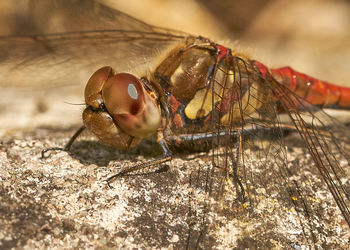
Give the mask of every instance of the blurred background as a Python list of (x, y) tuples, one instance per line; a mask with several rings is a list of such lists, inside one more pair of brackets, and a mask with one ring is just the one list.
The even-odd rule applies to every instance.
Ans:
[[(130, 0), (126, 1), (116, 0), (101, 0), (100, 2), (126, 13), (150, 24), (180, 30), (193, 34), (206, 36), (236, 50), (244, 52), (254, 59), (261, 61), (270, 67), (290, 66), (297, 70), (318, 78), (341, 85), (350, 86), (350, 0), (241, 0), (235, 1), (225, 0), (219, 1), (197, 0)], [(34, 128), (39, 126), (68, 127), (81, 125), (81, 112), (83, 107), (70, 105), (64, 102), (83, 103), (83, 90), (76, 92), (69, 91), (64, 92), (64, 88), (57, 88), (54, 92), (49, 90), (44, 91), (39, 89), (36, 93), (19, 89), (12, 90), (11, 83), (1, 84), (2, 91), (0, 101), (0, 113), (2, 121), (0, 128), (0, 135), (22, 128)], [(0, 35), (29, 34), (35, 34), (43, 31), (31, 21), (30, 14), (34, 6), (40, 5), (43, 10), (50, 8), (50, 1), (31, 0), (9, 1), (2, 0), (0, 4)], [(46, 26), (45, 32), (50, 32), (51, 19), (40, 28)], [(75, 23), (76, 27), (83, 24)]]

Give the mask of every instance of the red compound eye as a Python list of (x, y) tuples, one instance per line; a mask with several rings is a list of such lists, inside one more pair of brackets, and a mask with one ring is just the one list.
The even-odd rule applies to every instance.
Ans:
[(126, 73), (121, 73), (113, 76), (108, 79), (104, 86), (102, 90), (102, 94), (105, 105), (108, 111), (112, 116), (117, 115), (136, 115), (143, 110), (144, 106), (144, 95), (143, 87), (140, 81), (134, 76), (130, 74)]

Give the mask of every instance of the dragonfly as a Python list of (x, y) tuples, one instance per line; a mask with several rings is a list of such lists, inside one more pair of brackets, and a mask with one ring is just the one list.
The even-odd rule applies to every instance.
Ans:
[[(350, 109), (350, 89), (319, 80), (288, 67), (271, 69), (258, 61), (205, 37), (153, 26), (96, 2), (84, 1), (61, 1), (49, 12), (31, 16), (39, 23), (48, 19), (53, 12), (63, 20), (69, 20), (58, 29), (40, 30), (44, 35), (33, 35), (29, 34), (1, 37), (0, 46), (3, 59), (1, 66), (13, 86), (23, 86), (24, 78), (31, 79), (31, 86), (43, 88), (51, 84), (80, 84), (85, 75), (94, 72), (85, 86), (85, 109), (83, 113), (83, 125), (62, 150), (68, 150), (82, 131), (88, 129), (101, 141), (119, 149), (128, 150), (139, 145), (144, 139), (154, 135), (163, 152), (163, 157), (126, 168), (107, 179), (111, 183), (133, 172), (148, 170), (171, 161), (174, 157), (172, 147), (187, 145), (193, 147), (204, 146), (210, 149), (203, 157), (206, 163), (191, 176), (189, 184), (194, 190), (189, 202), (188, 213), (188, 231), (184, 244), (188, 248), (207, 248), (212, 237), (218, 237), (221, 228), (235, 220), (250, 226), (259, 225), (259, 214), (264, 213), (293, 216), (289, 224), (296, 224), (299, 231), (295, 233), (289, 231), (289, 238), (299, 234), (306, 245), (322, 245), (332, 230), (326, 227), (326, 222), (343, 226), (345, 232), (349, 232), (350, 220), (350, 182), (348, 129), (326, 113), (325, 108)], [(322, 189), (332, 196), (332, 202), (338, 209), (335, 218), (329, 219)], [(289, 153), (296, 145), (302, 148), (306, 158), (290, 159)], [(130, 68), (142, 68), (143, 74), (130, 74)], [(102, 22), (88, 22), (81, 26), (79, 20), (91, 20), (95, 18)], [(271, 224), (278, 224), (278, 217), (271, 220)], [(292, 245), (303, 244), (299, 238)], [(17, 75), (14, 71), (20, 71), (25, 74)], [(82, 14), (81, 8), (88, 10)], [(38, 70), (46, 72), (38, 75)]]

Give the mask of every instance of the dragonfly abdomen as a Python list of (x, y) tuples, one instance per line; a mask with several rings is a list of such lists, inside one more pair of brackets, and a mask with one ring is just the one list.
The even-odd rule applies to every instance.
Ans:
[(326, 108), (337, 108), (350, 109), (350, 88), (338, 86), (334, 84), (329, 83), (296, 71), (289, 67), (281, 67), (283, 68), (271, 69), (271, 73), (273, 77), (281, 83), (285, 85), (299, 96), (314, 105)]

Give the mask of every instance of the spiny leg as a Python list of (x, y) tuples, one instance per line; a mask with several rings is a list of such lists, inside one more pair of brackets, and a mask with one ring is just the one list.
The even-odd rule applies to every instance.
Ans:
[(48, 157), (50, 155), (45, 156), (45, 152), (46, 153), (50, 151), (69, 151), (73, 143), (80, 134), (84, 131), (85, 127), (86, 126), (81, 126), (75, 133), (68, 142), (63, 148), (59, 147), (54, 147), (43, 150), (42, 150), (41, 154), (41, 158), (43, 159)]
[[(244, 188), (243, 184), (238, 174), (242, 166), (244, 150), (243, 143), (245, 139), (244, 138), (260, 132), (261, 131), (273, 131), (273, 129), (280, 128), (284, 129), (286, 131), (297, 131), (296, 129), (290, 126), (282, 124), (276, 124), (276, 126), (249, 128), (239, 129), (232, 131), (222, 131), (214, 133), (203, 133), (189, 134), (173, 135), (166, 138), (169, 143), (187, 142), (194, 141), (201, 141), (211, 140), (218, 137), (224, 137), (228, 136), (233, 139), (235, 137), (236, 147), (236, 151), (235, 155), (230, 154), (231, 161), (233, 165), (232, 170), (229, 174), (230, 177), (233, 178), (234, 182), (239, 188), (239, 199), (243, 204), (246, 200), (246, 192)], [(224, 167), (220, 166), (213, 166), (221, 169), (224, 171), (228, 171)]]
[[(167, 136), (164, 140), (163, 138), (158, 140), (164, 154), (162, 158), (157, 159), (139, 164), (131, 166), (122, 170), (118, 173), (111, 176), (106, 179), (106, 183), (110, 183), (113, 179), (121, 177), (132, 172), (138, 171), (142, 169), (149, 169), (155, 167), (172, 160), (172, 155), (170, 150), (168, 149), (167, 142), (170, 144), (177, 143), (182, 143), (207, 140), (211, 140), (215, 137), (221, 137), (229, 135), (231, 137), (236, 137), (238, 142), (237, 146), (237, 150), (236, 159), (231, 160), (236, 163), (233, 169), (232, 176), (240, 188), (241, 199), (244, 203), (245, 199), (245, 193), (243, 185), (238, 176), (239, 164), (242, 160), (243, 150), (243, 140), (244, 135), (258, 131), (265, 130), (270, 130), (274, 127), (261, 127), (259, 128), (246, 128), (241, 131), (222, 131), (218, 133), (207, 133), (187, 134), (175, 135)], [(291, 128), (286, 126), (285, 129), (290, 130)]]
[(122, 170), (118, 173), (111, 176), (106, 179), (106, 182), (109, 184), (111, 180), (115, 179), (116, 178), (121, 177), (129, 173), (137, 171), (142, 169), (151, 168), (172, 160), (172, 157), (171, 152), (168, 148), (167, 144), (164, 139), (160, 139), (159, 143), (163, 151), (164, 155), (162, 158), (153, 160), (139, 164), (132, 166), (129, 167)]
[(235, 182), (240, 188), (240, 200), (243, 204), (246, 200), (245, 191), (242, 183), (239, 177), (238, 176), (238, 171), (243, 158), (243, 135), (242, 131), (238, 131), (237, 130), (236, 135), (238, 141), (236, 151), (236, 155), (235, 159), (232, 159), (233, 165), (233, 171), (232, 175)]

